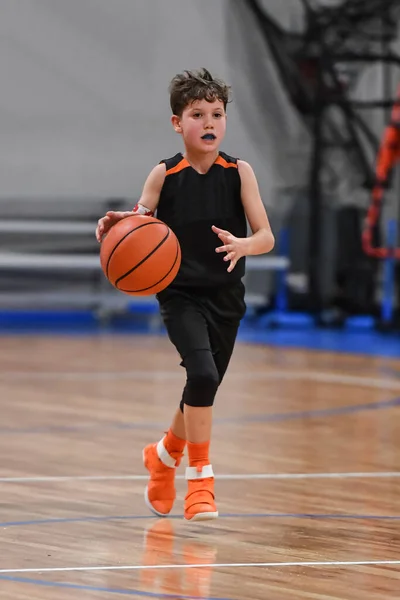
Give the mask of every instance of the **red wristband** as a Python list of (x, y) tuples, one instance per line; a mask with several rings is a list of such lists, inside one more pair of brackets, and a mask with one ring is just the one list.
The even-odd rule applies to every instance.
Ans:
[(133, 209), (133, 213), (146, 216), (154, 216), (154, 212), (149, 209), (147, 209), (144, 205), (137, 203)]

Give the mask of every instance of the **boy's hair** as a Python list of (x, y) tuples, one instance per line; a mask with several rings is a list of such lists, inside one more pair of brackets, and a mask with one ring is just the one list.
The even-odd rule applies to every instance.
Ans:
[(174, 115), (181, 116), (184, 109), (195, 101), (204, 99), (209, 102), (220, 100), (224, 105), (224, 110), (230, 100), (230, 87), (222, 80), (213, 78), (209, 71), (204, 68), (198, 71), (191, 71), (185, 70), (183, 73), (175, 75), (170, 84), (169, 89), (171, 110)]

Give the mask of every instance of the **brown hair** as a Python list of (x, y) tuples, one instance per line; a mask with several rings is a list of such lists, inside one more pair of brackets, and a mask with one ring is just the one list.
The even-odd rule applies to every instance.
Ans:
[(175, 75), (170, 84), (169, 89), (171, 110), (174, 115), (181, 116), (183, 111), (187, 106), (195, 101), (204, 99), (209, 102), (220, 100), (224, 105), (225, 110), (227, 105), (230, 100), (230, 87), (222, 80), (213, 78), (209, 71), (204, 68), (198, 71), (189, 71), (185, 70), (183, 73)]

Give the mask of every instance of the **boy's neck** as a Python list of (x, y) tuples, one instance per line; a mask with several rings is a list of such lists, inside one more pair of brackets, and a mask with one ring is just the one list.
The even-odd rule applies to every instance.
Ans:
[(215, 162), (219, 155), (219, 151), (215, 151), (211, 153), (207, 153), (197, 154), (186, 150), (183, 156), (187, 160), (194, 170), (201, 174), (206, 174)]

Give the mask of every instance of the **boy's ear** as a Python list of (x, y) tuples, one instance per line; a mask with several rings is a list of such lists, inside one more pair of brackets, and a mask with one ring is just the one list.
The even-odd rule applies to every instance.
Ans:
[(182, 133), (182, 129), (181, 124), (180, 117), (176, 116), (178, 115), (173, 115), (171, 118), (171, 122), (174, 129), (176, 133)]

